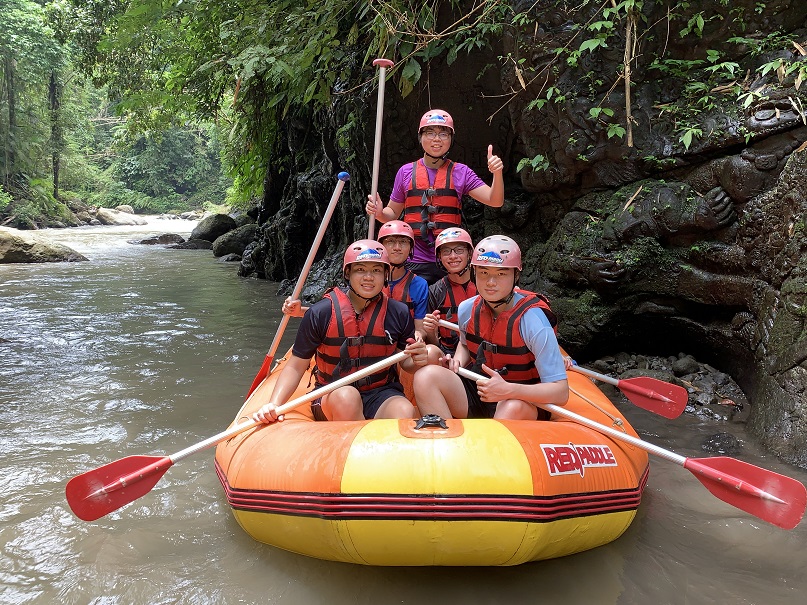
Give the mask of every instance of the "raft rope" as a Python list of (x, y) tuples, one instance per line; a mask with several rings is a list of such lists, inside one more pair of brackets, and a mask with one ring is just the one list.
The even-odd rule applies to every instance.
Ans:
[(623, 433), (627, 432), (624, 426), (623, 420), (613, 415), (593, 401), (571, 387), (568, 388), (572, 393), (585, 401), (611, 419), (612, 425), (620, 429)]

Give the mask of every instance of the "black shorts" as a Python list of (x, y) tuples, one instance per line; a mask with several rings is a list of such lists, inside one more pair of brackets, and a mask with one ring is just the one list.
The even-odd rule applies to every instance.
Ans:
[(430, 286), (440, 280), (446, 273), (436, 262), (432, 263), (415, 263), (407, 261), (404, 265), (414, 273), (426, 280)]
[[(363, 414), (365, 419), (373, 419), (382, 405), (391, 397), (399, 396), (404, 397), (404, 393), (403, 386), (398, 382), (391, 382), (387, 384), (368, 391), (360, 391), (363, 405)], [(316, 421), (326, 421), (328, 420), (321, 408), (321, 398), (318, 398), (311, 402), (311, 409), (313, 416)]]
[[(493, 418), (495, 414), (498, 403), (485, 402), (481, 400), (476, 386), (476, 382), (467, 378), (460, 376), (464, 386), (468, 403), (468, 418)], [(551, 415), (543, 409), (537, 408), (537, 420), (549, 420)]]

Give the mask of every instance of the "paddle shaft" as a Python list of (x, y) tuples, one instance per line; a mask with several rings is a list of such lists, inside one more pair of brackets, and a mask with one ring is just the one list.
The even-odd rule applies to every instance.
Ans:
[[(348, 174), (343, 172), (339, 174), (339, 179), (315, 237), (306, 260), (294, 288), (291, 298), (295, 300), (299, 299), (308, 274), (310, 270), (319, 247), (346, 182), (349, 178)], [(271, 344), (268, 356), (274, 358), (289, 320), (289, 316), (284, 313), (280, 325)]]
[[(694, 474), (698, 479), (713, 482), (732, 491), (741, 492), (746, 495), (781, 504), (788, 503), (740, 478), (707, 465), (708, 459), (695, 459), (685, 457), (608, 426), (604, 425), (557, 405), (548, 403), (534, 403), (539, 407), (551, 413), (574, 421), (615, 439), (627, 443), (656, 456), (682, 466)], [(458, 374), (474, 381), (489, 378), (460, 367)], [(728, 499), (720, 497), (729, 504), (737, 505)]]
[[(137, 460), (132, 463), (132, 456), (75, 477), (68, 485), (68, 500), (72, 507), (76, 505), (83, 506), (85, 501), (113, 493), (158, 475), (147, 489), (135, 491), (133, 497), (112, 503), (101, 515), (81, 518), (92, 520), (115, 510), (147, 493), (165, 472), (174, 464), (185, 458), (235, 436), (262, 423), (253, 419), (237, 425), (171, 455), (160, 458), (144, 457), (145, 465), (139, 464)], [(276, 408), (277, 414), (281, 415), (322, 396), (406, 359), (409, 354), (402, 351), (384, 360), (355, 372), (286, 403)], [(128, 471), (108, 483), (104, 483), (85, 496), (81, 480), (110, 467), (114, 468), (118, 465), (125, 466)], [(69, 487), (75, 480), (81, 485), (73, 492)]]
[[(380, 164), (380, 159), (381, 139), (383, 120), (383, 110), (385, 91), (386, 69), (394, 64), (392, 61), (385, 59), (375, 59), (372, 64), (379, 67), (379, 81), (376, 118), (374, 148), (372, 173), (371, 188), (371, 194), (374, 200), (377, 194)], [(375, 231), (375, 216), (368, 216), (368, 239), (374, 239)]]
[[(399, 352), (389, 358), (350, 374), (340, 379), (312, 391), (276, 408), (277, 415), (281, 415), (315, 399), (319, 398), (339, 388), (349, 385), (358, 380), (402, 361), (407, 358), (409, 354), (405, 352)], [(228, 430), (213, 436), (197, 444), (180, 451), (169, 457), (175, 462), (237, 435), (244, 431), (261, 423), (253, 420), (233, 427)]]

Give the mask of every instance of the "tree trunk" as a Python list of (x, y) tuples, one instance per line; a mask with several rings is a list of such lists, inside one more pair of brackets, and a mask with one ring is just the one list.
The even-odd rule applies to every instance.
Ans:
[(16, 96), (15, 81), (14, 77), (15, 73), (16, 62), (12, 56), (6, 55), (4, 58), (4, 66), (5, 84), (8, 100), (8, 127), (7, 134), (8, 140), (5, 149), (6, 160), (5, 164), (4, 185), (8, 188), (9, 183), (13, 180), (15, 173), (16, 153), (15, 155), (16, 141)]
[(50, 141), (52, 157), (53, 193), (54, 198), (59, 199), (59, 180), (61, 153), (64, 147), (64, 140), (61, 122), (61, 112), (60, 112), (62, 88), (56, 71), (52, 71), (50, 76), (49, 87), (49, 104), (51, 127), (51, 136)]

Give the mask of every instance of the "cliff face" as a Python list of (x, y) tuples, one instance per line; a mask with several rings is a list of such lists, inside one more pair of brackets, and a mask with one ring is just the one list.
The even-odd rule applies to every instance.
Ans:
[[(570, 60), (555, 49), (575, 49), (593, 33), (584, 27), (602, 16), (594, 8), (565, 11), (561, 2), (539, 2), (530, 10), (528, 25), (507, 28), (491, 49), (462, 56), (450, 66), (435, 58), (413, 92), (401, 99), (393, 78), (387, 84), (379, 191), (387, 199), (397, 167), (420, 156), (415, 133), (419, 117), (429, 107), (444, 108), (454, 116), (458, 134), (450, 157), (470, 165), (486, 180), (485, 153), (489, 143), (506, 163), (506, 204), (498, 211), (467, 201), (465, 220), (474, 239), (499, 231), (513, 236), (528, 253), (523, 285), (548, 293), (559, 316), (561, 342), (580, 359), (618, 350), (639, 350), (662, 355), (688, 350), (733, 375), (752, 398), (751, 429), (771, 450), (790, 461), (807, 467), (807, 150), (806, 86), (797, 79), (807, 41), (807, 4), (799, 0), (768, 1), (761, 12), (753, 0), (738, 0), (725, 7), (715, 1), (697, 35), (678, 35), (683, 23), (699, 23), (694, 8), (670, 21), (667, 3), (645, 2), (641, 13), (612, 20), (618, 33), (608, 39), (608, 45)], [(274, 280), (297, 277), (341, 169), (352, 174), (319, 254), (306, 294), (316, 296), (338, 276), (344, 245), (367, 234), (363, 205), (370, 188), (377, 89), (372, 66), (365, 66), (341, 83), (345, 91), (364, 83), (310, 123), (284, 125), (288, 154), (318, 158), (301, 170), (268, 174), (261, 240), (245, 269)], [(793, 71), (771, 69), (763, 76), (758, 68), (779, 59)], [(775, 45), (773, 33), (800, 41)], [(627, 38), (630, 70), (625, 72)], [(522, 159), (530, 165), (517, 172)]]

